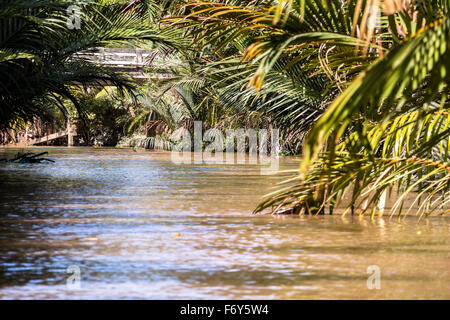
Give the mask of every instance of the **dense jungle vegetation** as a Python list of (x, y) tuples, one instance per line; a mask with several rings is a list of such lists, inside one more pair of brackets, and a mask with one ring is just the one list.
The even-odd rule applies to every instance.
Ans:
[[(345, 205), (347, 211), (373, 215), (383, 211), (385, 198), (391, 196), (396, 200), (389, 213), (401, 216), (418, 207), (418, 214), (448, 213), (450, 182), (449, 146), (450, 124), (448, 85), (450, 74), (450, 0), (345, 0), (143, 1), (48, 1), (0, 1), (0, 130), (21, 128), (37, 119), (62, 123), (66, 117), (80, 119), (85, 143), (115, 144), (170, 149), (170, 133), (181, 127), (191, 128), (194, 120), (202, 120), (206, 127), (225, 128), (276, 128), (280, 130), (283, 154), (302, 155), (300, 168), (258, 207), (255, 212), (287, 208), (297, 213), (320, 213), (333, 211), (333, 207)], [(167, 74), (163, 79), (137, 84), (120, 73), (71, 57), (79, 51), (94, 51), (102, 47), (116, 47), (157, 49), (160, 56), (148, 66), (148, 72)], [(66, 28), (68, 5), (79, 5), (82, 18), (81, 29)], [(406, 203), (407, 196), (413, 196), (413, 201)]]

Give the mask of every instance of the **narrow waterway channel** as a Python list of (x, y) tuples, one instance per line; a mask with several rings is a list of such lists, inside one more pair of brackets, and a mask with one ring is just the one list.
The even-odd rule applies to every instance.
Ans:
[[(397, 298), (450, 299), (450, 219), (445, 217), (428, 218), (418, 223), (417, 217), (411, 216), (400, 222), (387, 218), (373, 220), (353, 216), (284, 217), (252, 216), (251, 212), (262, 197), (280, 177), (261, 175), (258, 165), (227, 165), (175, 164), (166, 152), (135, 152), (131, 150), (82, 148), (33, 148), (33, 152), (48, 150), (55, 163), (27, 164), (0, 163), (0, 298), (8, 299), (25, 298), (67, 298), (232, 299), (335, 299)], [(369, 265), (380, 269), (380, 289), (368, 289)], [(68, 269), (80, 271), (80, 288), (67, 285)], [(299, 165), (293, 159), (282, 159), (280, 169), (294, 168)], [(17, 153), (17, 149), (0, 149), (0, 157)]]

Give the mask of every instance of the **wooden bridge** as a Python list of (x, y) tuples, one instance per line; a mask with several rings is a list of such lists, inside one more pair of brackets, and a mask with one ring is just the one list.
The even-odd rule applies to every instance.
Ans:
[[(84, 59), (101, 66), (123, 72), (128, 76), (138, 82), (154, 79), (155, 80), (167, 78), (168, 74), (165, 74), (163, 70), (156, 70), (156, 72), (148, 72), (146, 69), (151, 66), (158, 56), (158, 50), (153, 50), (114, 48), (100, 48), (93, 52), (80, 52), (71, 57), (72, 60), (79, 59)], [(75, 122), (68, 122), (67, 129), (62, 131), (45, 136), (33, 139), (26, 139), (14, 145), (20, 146), (33, 145), (46, 142), (68, 136), (68, 146), (73, 146), (73, 137), (77, 135)]]
[(81, 58), (101, 66), (124, 72), (131, 78), (139, 82), (150, 79), (161, 79), (168, 76), (162, 72), (148, 72), (146, 69), (154, 62), (158, 55), (158, 50), (129, 49), (117, 48), (100, 48), (95, 52), (80, 52), (73, 56), (72, 59), (77, 59)]
[(27, 139), (23, 141), (19, 142), (14, 145), (19, 146), (28, 146), (46, 142), (67, 136), (68, 141), (67, 145), (69, 146), (73, 146), (74, 142), (74, 141), (73, 137), (78, 135), (77, 134), (76, 121), (68, 121), (66, 130), (65, 130), (45, 136), (32, 139)]

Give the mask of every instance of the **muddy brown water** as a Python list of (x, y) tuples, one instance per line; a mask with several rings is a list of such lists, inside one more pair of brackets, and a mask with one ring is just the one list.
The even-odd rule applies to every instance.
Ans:
[[(152, 299), (450, 299), (450, 218), (434, 217), (419, 221), (415, 215), (399, 221), (386, 217), (373, 220), (356, 216), (281, 217), (252, 216), (251, 212), (262, 196), (271, 190), (272, 184), (280, 179), (279, 175), (261, 175), (259, 165), (238, 165), (174, 164), (168, 152), (136, 152), (120, 149), (68, 148), (32, 148), (33, 152), (48, 150), (55, 164), (22, 164), (0, 163), (0, 298), (7, 299), (133, 299), (137, 298)], [(369, 266), (376, 266), (380, 272), (380, 289), (368, 289)], [(299, 164), (293, 159), (281, 159), (280, 169), (296, 168)], [(0, 158), (16, 153), (18, 149), (0, 149)], [(70, 267), (80, 271), (78, 282), (67, 281), (73, 278)]]

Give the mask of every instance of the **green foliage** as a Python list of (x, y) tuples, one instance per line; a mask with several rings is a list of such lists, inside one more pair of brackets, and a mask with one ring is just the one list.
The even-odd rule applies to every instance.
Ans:
[(78, 129), (78, 136), (81, 143), (88, 145), (115, 146), (124, 132), (128, 119), (129, 112), (126, 106), (117, 95), (112, 94), (98, 97), (95, 91), (89, 90), (92, 93), (84, 92), (76, 92), (74, 95), (77, 100), (80, 107), (83, 111), (82, 117), (77, 125)]
[[(445, 213), (449, 202), (449, 101), (448, 96), (450, 32), (450, 4), (449, 0), (413, 1), (384, 0), (377, 3), (355, 0), (250, 1), (243, 4), (232, 1), (190, 1), (185, 4), (183, 15), (172, 17), (166, 20), (174, 26), (184, 28), (195, 44), (210, 56), (204, 70), (215, 91), (214, 95), (227, 107), (266, 115), (282, 130), (284, 136), (303, 144), (303, 158), (299, 172), (278, 187), (255, 211), (271, 208), (274, 213), (282, 207), (294, 208), (294, 212), (318, 213), (339, 204), (353, 212), (358, 209), (360, 213), (384, 211), (385, 196), (392, 195), (396, 200), (390, 211), (400, 216), (418, 204), (420, 214)], [(347, 197), (351, 199), (345, 203), (338, 201)], [(414, 199), (406, 201), (408, 195)]]
[[(62, 102), (62, 98), (69, 99), (82, 114), (81, 107), (72, 93), (72, 87), (86, 85), (102, 87), (106, 84), (115, 86), (120, 90), (133, 90), (134, 84), (116, 72), (96, 66), (87, 61), (73, 58), (74, 53), (87, 50), (94, 51), (97, 47), (152, 43), (165, 52), (174, 48), (175, 44), (168, 35), (161, 33), (152, 21), (151, 10), (143, 10), (143, 0), (140, 7), (130, 13), (127, 1), (64, 1), (60, 0), (34, 1), (10, 1), (2, 0), (0, 8), (0, 76), (2, 80), (0, 86), (0, 129), (11, 127), (18, 123), (26, 123), (34, 118), (43, 116), (43, 106), (50, 103), (67, 113), (66, 108)], [(66, 11), (69, 5), (79, 5), (81, 15), (81, 29), (71, 29), (67, 27), (68, 14)]]
[[(69, 99), (80, 115), (94, 127), (117, 126), (130, 133), (144, 136), (136, 145), (170, 149), (169, 134), (181, 127), (189, 128), (194, 120), (203, 121), (206, 127), (271, 127), (280, 129), (284, 153), (304, 154), (300, 168), (255, 210), (260, 211), (270, 208), (274, 213), (285, 206), (295, 212), (320, 213), (339, 205), (347, 211), (374, 214), (385, 209), (385, 197), (396, 198), (390, 212), (401, 216), (419, 206), (418, 214), (446, 213), (449, 202), (449, 145), (450, 129), (448, 88), (450, 61), (450, 0), (385, 0), (381, 1), (341, 0), (156, 1), (140, 1), (130, 3), (121, 1), (81, 1), (86, 27), (70, 33), (65, 26), (65, 9), (70, 1), (6, 1), (0, 10), (0, 21), (3, 31), (0, 37), (0, 76), (5, 80), (0, 85), (0, 125), (5, 128), (43, 114), (43, 106), (52, 103), (67, 113), (65, 105)], [(136, 46), (157, 47), (165, 54), (148, 68), (151, 73), (165, 75), (137, 92), (131, 83), (119, 75), (79, 60), (67, 59), (77, 52), (103, 46)], [(101, 87), (106, 83), (116, 86), (123, 105), (112, 108), (107, 99), (75, 96), (73, 85)], [(129, 89), (132, 95), (125, 99), (121, 92)]]

